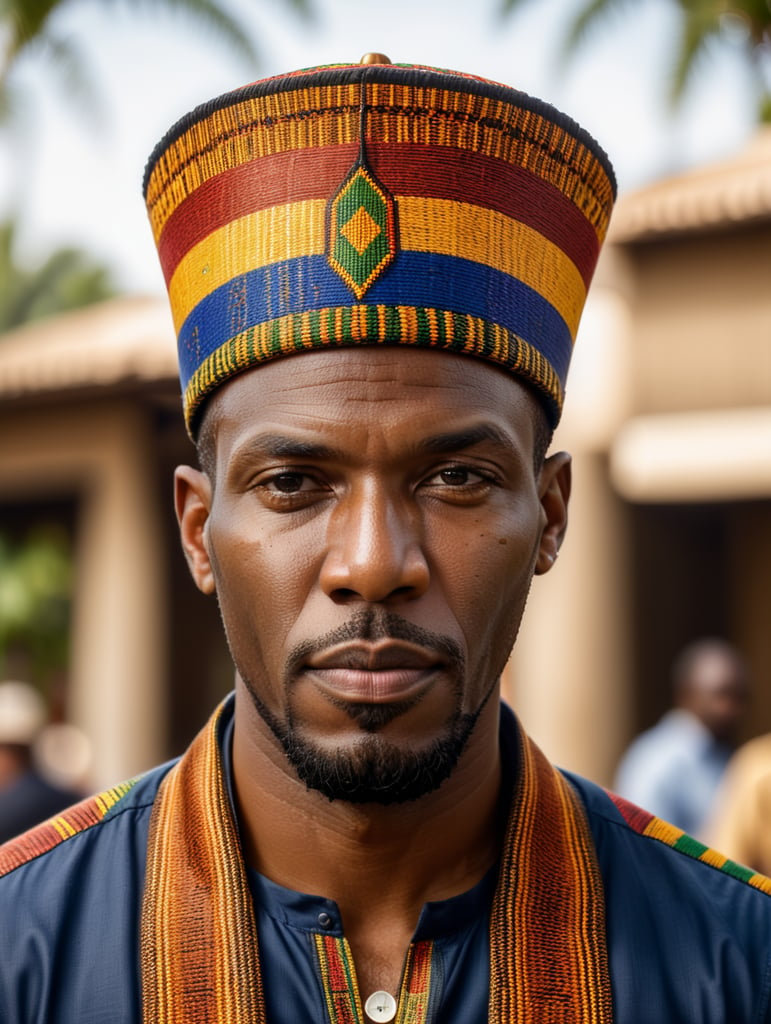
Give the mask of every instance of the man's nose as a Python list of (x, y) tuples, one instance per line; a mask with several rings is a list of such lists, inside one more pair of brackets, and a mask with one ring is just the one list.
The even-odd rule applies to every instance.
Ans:
[(320, 581), (324, 592), (337, 601), (348, 602), (357, 600), (374, 603), (416, 599), (428, 589), (430, 572), (423, 545), (422, 524), (418, 511), (404, 498), (387, 494), (378, 485), (363, 486), (342, 498), (330, 519), (328, 527), (327, 550)]

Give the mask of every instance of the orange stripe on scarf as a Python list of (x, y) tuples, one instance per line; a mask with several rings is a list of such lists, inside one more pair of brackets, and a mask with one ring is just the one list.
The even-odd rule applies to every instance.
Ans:
[(237, 833), (225, 787), (217, 730), (221, 707), (163, 782), (153, 808), (148, 843), (147, 868), (141, 925), (141, 964), (143, 987), (143, 1021), (147, 1024), (260, 1024), (265, 1021), (259, 965), (256, 924)]
[(610, 1024), (613, 1018), (606, 946), (603, 886), (590, 829), (579, 796), (533, 742), (520, 729), (520, 769), (507, 828), (500, 876), (491, 914), (491, 977), (489, 1021), (525, 1024), (547, 1021), (563, 1024)]
[[(144, 1024), (266, 1024), (252, 900), (225, 784), (218, 738), (219, 710), (162, 784), (152, 812), (142, 919), (141, 951)], [(546, 1020), (567, 1024), (611, 1024), (612, 1012), (605, 937), (603, 889), (590, 831), (581, 802), (569, 784), (520, 730), (520, 769), (512, 804), (490, 925), (490, 1024), (535, 1024)]]

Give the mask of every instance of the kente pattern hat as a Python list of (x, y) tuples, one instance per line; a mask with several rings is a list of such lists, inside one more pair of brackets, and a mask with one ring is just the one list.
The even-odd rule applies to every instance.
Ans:
[(607, 229), (616, 188), (612, 168), (598, 144), (573, 121), (550, 106), (519, 91), (480, 78), (425, 67), (389, 64), (386, 57), (371, 55), (360, 64), (327, 66), (257, 82), (200, 106), (175, 125), (151, 155), (145, 175), (144, 192), (167, 286), (176, 330), (186, 423), (193, 437), (206, 396), (235, 374), (277, 357), (336, 346), (407, 345), (439, 349), (484, 359), (529, 383), (541, 400), (553, 425), (559, 420), (570, 356), (588, 288)]

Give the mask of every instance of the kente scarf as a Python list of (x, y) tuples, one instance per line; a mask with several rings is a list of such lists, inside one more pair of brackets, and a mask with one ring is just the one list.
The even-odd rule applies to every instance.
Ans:
[[(221, 708), (164, 780), (153, 809), (148, 846), (147, 869), (142, 916), (141, 955), (144, 1024), (266, 1024), (255, 918), (238, 836), (225, 781), (219, 739)], [(612, 1010), (606, 948), (603, 890), (591, 835), (582, 804), (571, 786), (520, 729), (520, 758), (491, 916), (489, 1024), (611, 1024)]]

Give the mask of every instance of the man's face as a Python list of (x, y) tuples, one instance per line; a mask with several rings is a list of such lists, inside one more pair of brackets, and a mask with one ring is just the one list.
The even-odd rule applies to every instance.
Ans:
[(549, 569), (564, 531), (569, 472), (567, 456), (554, 456), (539, 473), (532, 464), (537, 407), (529, 392), (501, 371), (471, 359), (436, 352), (367, 348), (305, 354), (277, 361), (232, 379), (214, 399), (216, 480), (188, 468), (178, 470), (177, 497), (183, 540), (196, 582), (205, 591), (216, 591), (235, 666), (256, 710), (302, 779), (331, 798), (388, 803), (414, 798), (437, 787), (452, 770), (497, 682), (515, 639), (533, 572)]

